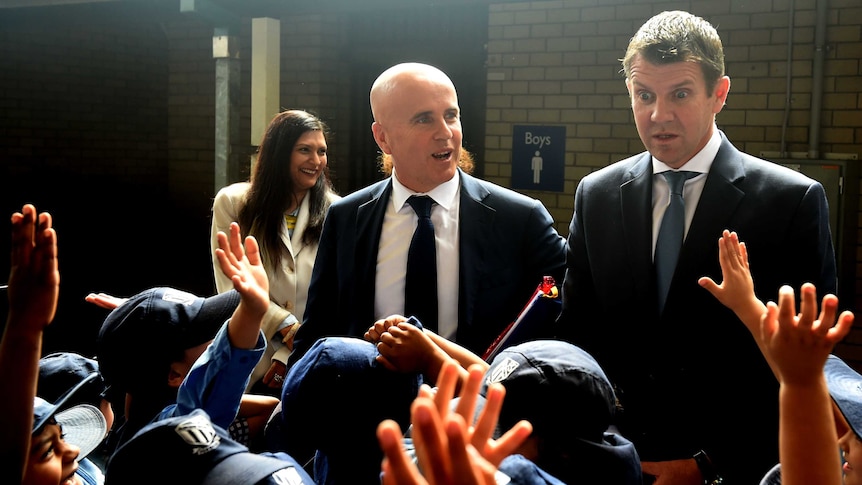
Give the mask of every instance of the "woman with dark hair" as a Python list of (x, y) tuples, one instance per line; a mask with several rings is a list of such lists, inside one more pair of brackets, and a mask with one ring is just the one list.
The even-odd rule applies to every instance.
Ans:
[(259, 147), (258, 159), (253, 168), (250, 182), (235, 183), (220, 190), (214, 199), (211, 242), (216, 286), (219, 293), (233, 289), (232, 282), (221, 273), (215, 254), (218, 243), (216, 237), (219, 231), (228, 231), (231, 222), (238, 222), (243, 237), (252, 234), (258, 241), (268, 277), (271, 303), (262, 329), (269, 340), (266, 354), (251, 376), (249, 390), (260, 381), (256, 390), (276, 395), (280, 390), (285, 372), (285, 363), (292, 347), (292, 339), (302, 319), (312, 270), (324, 219), (330, 204), (338, 199), (327, 176), (327, 125), (317, 117), (302, 110), (287, 110), (276, 115), (267, 128)]

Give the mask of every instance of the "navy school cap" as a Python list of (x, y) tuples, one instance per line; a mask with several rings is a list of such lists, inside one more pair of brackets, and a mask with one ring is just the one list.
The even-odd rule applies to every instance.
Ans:
[(39, 360), (39, 371), (37, 395), (49, 402), (55, 402), (67, 391), (94, 373), (98, 375), (88, 382), (84, 387), (77, 391), (75, 397), (70, 404), (86, 403), (98, 407), (107, 388), (99, 372), (99, 366), (95, 360), (73, 352), (58, 352), (47, 355)]
[(570, 343), (556, 340), (535, 340), (504, 349), (491, 361), (481, 392), (485, 394), (490, 383), (499, 382), (507, 389), (500, 417), (500, 426), (506, 430), (522, 419), (530, 421), (534, 428), (534, 433), (547, 437), (559, 435), (564, 439), (577, 437), (599, 441), (614, 419), (616, 401), (613, 389), (603, 370), (591, 355)]
[[(533, 424), (533, 435), (542, 439), (545, 445), (535, 463), (544, 471), (566, 483), (602, 483), (608, 485), (626, 485), (640, 482), (642, 476), (639, 456), (631, 442), (612, 431), (611, 425), (615, 419), (616, 401), (612, 385), (599, 365), (592, 356), (580, 348), (566, 342), (555, 340), (536, 340), (506, 348), (493, 359), (480, 392), (484, 395), (489, 384), (499, 382), (507, 389), (497, 425), (505, 431), (524, 418)], [(500, 469), (513, 475), (513, 483), (541, 483), (549, 477), (528, 470), (505, 469), (502, 465)], [(538, 482), (524, 477), (534, 477)]]
[(169, 287), (156, 287), (138, 293), (116, 308), (107, 316), (99, 332), (97, 357), (103, 377), (114, 393), (145, 391), (161, 385), (166, 381), (167, 367), (184, 350), (204, 343), (214, 338), (221, 326), (230, 318), (240, 301), (239, 293), (233, 290), (206, 298)]
[(377, 426), (385, 419), (393, 419), (405, 430), (410, 423), (410, 404), (415, 398), (422, 383), (421, 374), (392, 372), (376, 361), (378, 353), (375, 345), (362, 339), (345, 337), (327, 337), (318, 340), (291, 368), (286, 375), (282, 391), (281, 414), (272, 419), (266, 434), (280, 433), (283, 446), (290, 454), (299, 436), (306, 446), (316, 449), (315, 478), (318, 482), (361, 483), (379, 480), (380, 462), (383, 456), (376, 437)]
[(163, 419), (150, 424), (137, 432), (134, 437), (119, 448), (109, 460), (106, 473), (106, 485), (138, 483), (147, 468), (152, 466), (154, 458), (161, 462), (170, 463), (168, 472), (159, 474), (158, 481), (163, 485), (260, 485), (269, 484), (314, 485), (312, 479), (293, 458), (284, 453), (270, 454), (257, 454), (232, 439), (227, 431), (212, 423), (206, 411), (196, 409), (187, 415)]
[(102, 442), (107, 432), (107, 423), (100, 410), (86, 403), (70, 407), (65, 405), (69, 402), (73, 402), (79, 392), (99, 376), (95, 371), (70, 388), (57, 399), (53, 403), (39, 397), (34, 397), (34, 417), (33, 434), (40, 432), (53, 419), (62, 429), (65, 442), (80, 448), (78, 460), (84, 458)]
[(830, 395), (849, 425), (853, 430), (858, 439), (862, 440), (862, 376), (837, 356), (829, 355), (824, 367), (824, 373)]
[(497, 483), (508, 483), (512, 485), (566, 485), (565, 483), (542, 469), (530, 460), (526, 459), (523, 455), (516, 454), (507, 456), (498, 466), (497, 477)]

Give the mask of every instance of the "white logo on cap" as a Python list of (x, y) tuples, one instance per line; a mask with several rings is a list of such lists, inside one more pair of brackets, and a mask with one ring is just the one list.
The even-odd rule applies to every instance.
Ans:
[(277, 471), (270, 476), (272, 480), (279, 485), (306, 485), (302, 478), (293, 467), (282, 469)]
[(511, 478), (507, 475), (497, 470), (495, 473), (494, 477), (495, 483), (497, 485), (507, 485), (511, 483)]
[(220, 443), (220, 439), (209, 420), (202, 416), (193, 416), (176, 426), (175, 431), (184, 441), (192, 447), (192, 453), (196, 455), (202, 455), (209, 452), (218, 447)]
[(189, 293), (171, 289), (164, 291), (162, 298), (164, 300), (172, 303), (176, 303), (184, 305), (190, 305), (194, 303), (197, 297)]
[(487, 383), (489, 384), (503, 381), (510, 376), (513, 371), (519, 366), (519, 363), (510, 358), (507, 358), (494, 367), (488, 376)]

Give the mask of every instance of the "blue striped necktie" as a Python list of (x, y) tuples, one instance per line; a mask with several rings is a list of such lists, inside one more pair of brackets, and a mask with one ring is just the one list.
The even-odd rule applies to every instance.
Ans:
[(654, 255), (654, 262), (656, 271), (659, 306), (659, 314), (663, 311), (684, 238), (685, 226), (685, 205), (682, 192), (685, 181), (696, 176), (699, 172), (681, 171), (667, 171), (662, 173), (667, 181), (670, 191), (670, 200), (661, 222)]

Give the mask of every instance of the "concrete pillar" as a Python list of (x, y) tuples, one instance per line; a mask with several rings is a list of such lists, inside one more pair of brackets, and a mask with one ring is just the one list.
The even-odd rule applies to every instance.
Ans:
[(215, 29), (213, 39), (213, 56), (215, 60), (215, 136), (214, 193), (224, 186), (239, 181), (239, 152), (234, 149), (239, 139), (240, 60), (237, 38), (229, 35), (225, 29)]
[[(256, 18), (252, 20), (251, 103), (251, 124), (250, 139), (252, 144), (258, 144), (262, 138), (270, 121), (280, 110), (280, 29), (281, 23), (279, 19), (267, 18)], [(252, 174), (256, 161), (256, 154), (251, 155), (251, 166)]]

